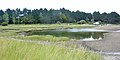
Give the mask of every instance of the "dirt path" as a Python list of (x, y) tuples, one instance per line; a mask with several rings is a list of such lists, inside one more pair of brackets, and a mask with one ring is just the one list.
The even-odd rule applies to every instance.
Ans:
[[(120, 32), (111, 32), (109, 33), (105, 33), (104, 38), (102, 40), (96, 41), (89, 41), (85, 42), (85, 45), (94, 50), (98, 51), (102, 51), (104, 53), (102, 53), (104, 56), (104, 60), (120, 60)], [(95, 27), (96, 29), (100, 29), (114, 31), (120, 30), (120, 26), (114, 25), (107, 25), (103, 26)]]

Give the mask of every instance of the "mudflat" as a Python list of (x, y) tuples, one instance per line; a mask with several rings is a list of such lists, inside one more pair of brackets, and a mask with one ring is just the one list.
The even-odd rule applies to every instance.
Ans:
[[(102, 56), (104, 56), (102, 60), (120, 60), (120, 54), (116, 55), (114, 55), (115, 52), (120, 53), (120, 32), (109, 32), (104, 34), (104, 38), (100, 40), (96, 41), (89, 41), (85, 42), (85, 45), (88, 46), (88, 47), (93, 49), (94, 50), (106, 52), (111, 52), (114, 54), (110, 55), (106, 55), (106, 54)], [(120, 30), (120, 26), (118, 25), (103, 25), (105, 26), (101, 26), (95, 27), (95, 29), (99, 29), (112, 31), (116, 31)]]
[[(98, 41), (89, 41), (85, 42), (86, 45), (96, 50), (108, 52), (120, 52), (120, 32), (109, 32), (104, 34), (104, 38)], [(120, 26), (116, 25), (107, 25), (103, 26), (99, 26), (94, 28), (99, 29), (107, 30), (114, 31), (120, 30)]]
[(120, 52), (120, 33), (118, 32), (112, 32), (110, 33), (105, 33), (105, 35), (103, 39), (98, 41), (93, 41), (85, 42), (86, 45), (96, 50), (107, 52)]

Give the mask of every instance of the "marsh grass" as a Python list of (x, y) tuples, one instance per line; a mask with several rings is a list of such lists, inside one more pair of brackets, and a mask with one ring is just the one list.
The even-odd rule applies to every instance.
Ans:
[(4, 31), (0, 32), (0, 37), (7, 37), (16, 36), (18, 34), (15, 32), (7, 31)]
[[(70, 39), (66, 37), (57, 37), (50, 35), (44, 36), (46, 35), (37, 36), (39, 35), (25, 36), (20, 36), (17, 32), (27, 31), (38, 30), (42, 30), (55, 29), (60, 27), (65, 28), (83, 28), (94, 27), (92, 26), (86, 25), (70, 24), (69, 26), (66, 24), (36, 24), (26, 25), (22, 24), (20, 25), (12, 25), (4, 26), (0, 26), (0, 37), (3, 37), (1, 38), (0, 39), (0, 60), (99, 60), (101, 59), (101, 55), (98, 54), (93, 52), (88, 51), (85, 49), (77, 49), (73, 47), (74, 48), (69, 48), (65, 46), (61, 46), (60, 44), (60, 46), (52, 44), (48, 45), (44, 45), (31, 42), (19, 41), (19, 39), (24, 40), (37, 40), (42, 41), (40, 40), (49, 41), (67, 41)], [(11, 40), (11, 38), (18, 38), (15, 40)]]
[(64, 46), (59, 46), (52, 44), (54, 45), (43, 45), (34, 43), (30, 43), (26, 42), (15, 41), (4, 39), (0, 39), (0, 60), (100, 60), (101, 58), (102, 57), (98, 54), (91, 52), (87, 51), (84, 49), (68, 48)]
[(30, 36), (17, 36), (13, 38), (15, 38), (25, 40), (32, 40), (45, 41), (55, 42), (62, 41), (67, 41), (71, 39), (67, 37), (57, 37), (50, 35), (32, 35)]

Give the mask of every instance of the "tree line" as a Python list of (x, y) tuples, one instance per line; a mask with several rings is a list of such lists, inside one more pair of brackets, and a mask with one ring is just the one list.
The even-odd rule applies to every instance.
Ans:
[(119, 14), (115, 12), (107, 13), (105, 12), (101, 14), (99, 11), (97, 13), (96, 11), (92, 13), (88, 13), (79, 11), (71, 11), (67, 9), (63, 8), (62, 8), (58, 10), (53, 9), (47, 10), (46, 8), (42, 9), (44, 8), (36, 9), (32, 10), (25, 8), (22, 10), (21, 10), (18, 8), (12, 10), (10, 9), (6, 9), (6, 11), (0, 10), (0, 24), (4, 22), (8, 23), (9, 24), (51, 24), (59, 22), (60, 23), (75, 23), (79, 21), (84, 20), (87, 22), (96, 22), (100, 21), (104, 23), (111, 23), (113, 24), (120, 23), (120, 16)]

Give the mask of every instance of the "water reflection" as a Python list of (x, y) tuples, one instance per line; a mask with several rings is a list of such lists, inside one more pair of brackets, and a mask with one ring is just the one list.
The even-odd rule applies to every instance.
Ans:
[(103, 38), (104, 37), (103, 34), (105, 32), (91, 31), (89, 33), (88, 29), (87, 31), (81, 30), (83, 31), (77, 30), (72, 29), (74, 30), (67, 29), (64, 29), (62, 30), (55, 30), (41, 31), (37, 31), (29, 32), (29, 35), (52, 35), (58, 37), (68, 37), (72, 39), (83, 40), (99, 40)]

